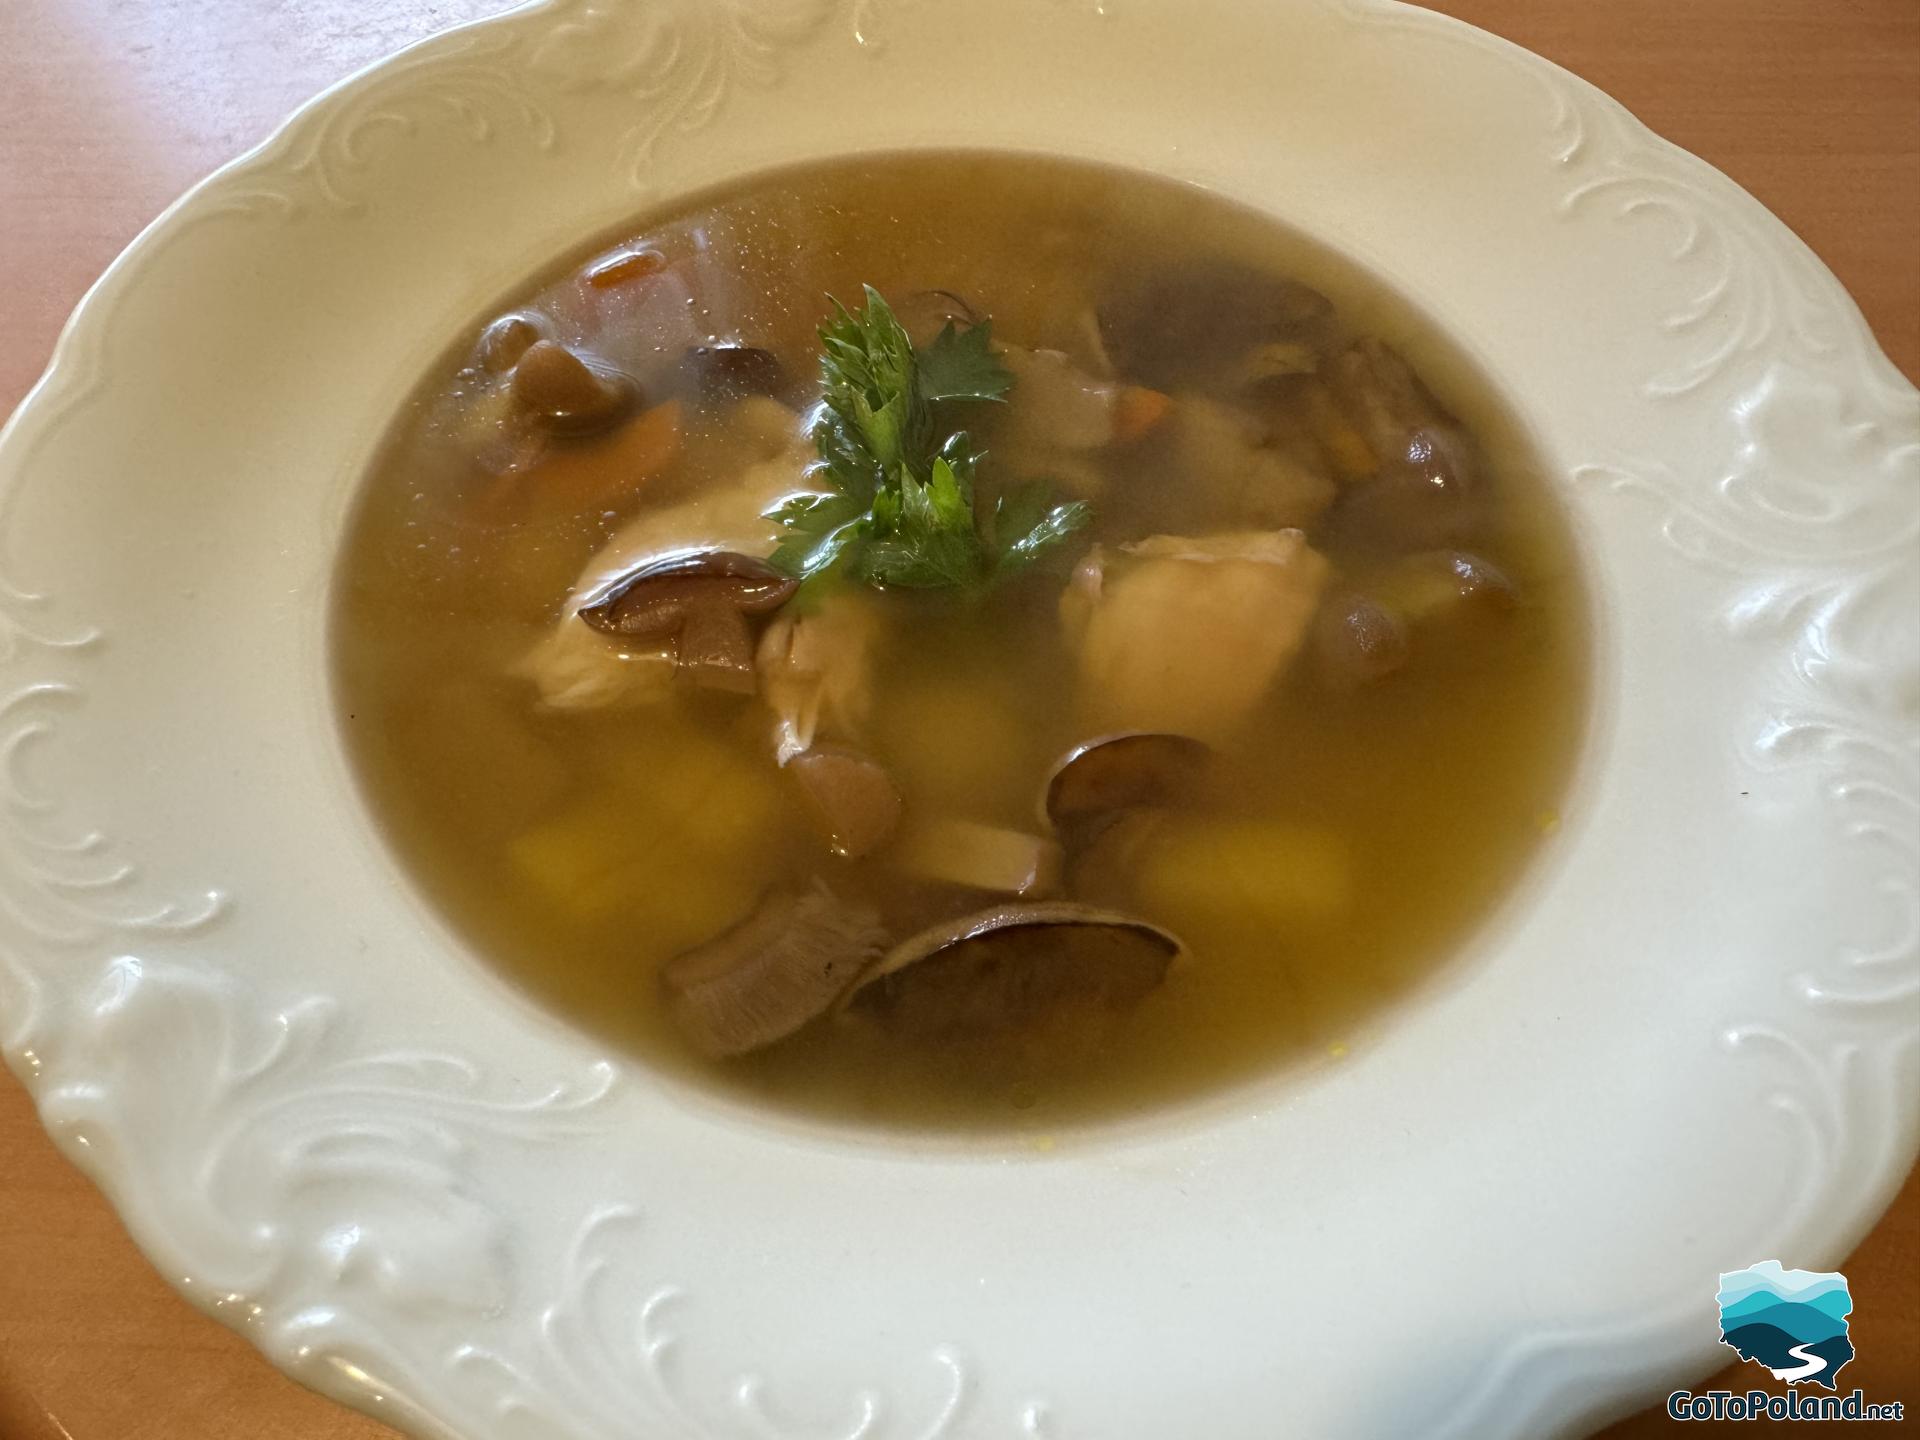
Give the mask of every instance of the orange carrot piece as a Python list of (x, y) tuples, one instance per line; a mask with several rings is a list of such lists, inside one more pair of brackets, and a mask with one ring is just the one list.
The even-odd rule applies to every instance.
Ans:
[(1168, 416), (1173, 404), (1170, 396), (1154, 389), (1128, 384), (1121, 388), (1115, 400), (1113, 410), (1113, 431), (1115, 439), (1122, 442), (1130, 442), (1140, 439), (1160, 424)]
[(590, 287), (598, 289), (612, 288), (655, 273), (666, 266), (665, 256), (655, 250), (630, 250), (616, 253), (597, 262), (585, 271), (584, 279)]

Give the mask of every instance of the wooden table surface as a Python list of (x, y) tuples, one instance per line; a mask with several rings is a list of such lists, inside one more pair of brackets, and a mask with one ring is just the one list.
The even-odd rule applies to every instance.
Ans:
[[(150, 217), (202, 174), (260, 139), (283, 115), (324, 85), (432, 30), (504, 7), (501, 0), (0, 0), (0, 283), (9, 337), (0, 346), (0, 412), (15, 404), (42, 367), (58, 327), (84, 288)], [(1792, 225), (1849, 286), (1895, 363), (1920, 378), (1920, 0), (1436, 0), (1439, 7), (1518, 41), (1599, 84), (1666, 136), (1717, 164)], [(44, 1139), (20, 1086), (0, 1075), (0, 1440), (372, 1440), (392, 1433), (281, 1378), (238, 1337), (187, 1307), (144, 1262), (100, 1197)], [(1911, 1179), (1893, 1209), (1846, 1267), (1856, 1304), (1852, 1330), (1860, 1356), (1846, 1377), (1876, 1400), (1920, 1401), (1920, 1189)], [(1608, 1431), (1608, 1440), (1661, 1434), (1674, 1423), (1649, 1413)], [(1744, 1391), (1759, 1373), (1745, 1366), (1720, 1379)]]

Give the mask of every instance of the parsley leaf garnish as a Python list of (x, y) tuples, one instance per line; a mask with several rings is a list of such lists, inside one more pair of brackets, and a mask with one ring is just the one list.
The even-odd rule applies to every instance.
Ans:
[(928, 401), (959, 400), (1001, 400), (1013, 385), (1013, 375), (991, 351), (990, 320), (962, 331), (949, 321), (923, 355), (917, 356), (919, 388)]
[(960, 331), (950, 323), (918, 354), (885, 299), (869, 285), (858, 315), (834, 299), (832, 315), (820, 329), (823, 396), (811, 434), (821, 460), (808, 474), (820, 491), (789, 497), (766, 514), (789, 533), (769, 559), (783, 572), (805, 580), (840, 570), (875, 587), (981, 589), (1024, 569), (1086, 527), (1092, 515), (1084, 503), (1053, 504), (1043, 486), (1025, 485), (1001, 497), (985, 518), (974, 511), (974, 477), (980, 460), (965, 431), (943, 426), (948, 404), (1004, 400), (1014, 377), (993, 353), (988, 323)]
[(1044, 485), (1028, 483), (1001, 496), (995, 504), (990, 529), (990, 543), (995, 555), (996, 574), (1003, 576), (1019, 572), (1043, 557), (1048, 549), (1067, 540), (1091, 522), (1091, 510), (1083, 501), (1055, 505)]

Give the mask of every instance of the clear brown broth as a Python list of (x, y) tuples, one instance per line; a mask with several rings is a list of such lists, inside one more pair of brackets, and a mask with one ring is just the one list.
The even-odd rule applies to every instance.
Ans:
[[(476, 324), (409, 399), (364, 488), (340, 561), (332, 639), (338, 706), (365, 793), (406, 868), (479, 954), (570, 1020), (691, 1084), (787, 1111), (887, 1126), (1048, 1131), (1199, 1096), (1350, 1048), (1485, 922), (1553, 829), (1587, 714), (1584, 603), (1568, 530), (1526, 436), (1484, 378), (1429, 321), (1355, 267), (1258, 214), (1186, 186), (1085, 164), (1007, 155), (921, 154), (836, 161), (757, 178), (677, 206), (558, 264), (511, 300), (641, 378), (673, 360), (685, 339), (738, 339), (776, 352), (793, 375), (811, 378), (825, 296), (945, 288), (976, 298), (1005, 340), (1070, 349), (1075, 318), (1100, 277), (1207, 254), (1304, 280), (1335, 299), (1347, 329), (1392, 342), (1488, 455), (1498, 503), (1473, 548), (1513, 577), (1523, 602), (1499, 623), (1417, 647), (1408, 668), (1367, 688), (1330, 689), (1297, 659), (1232, 754), (1216, 802), (1235, 814), (1297, 826), (1344, 857), (1347, 902), (1182, 919), (1190, 951), (1156, 993), (1094, 1041), (912, 1046), (868, 1026), (822, 1022), (766, 1052), (717, 1065), (692, 1057), (664, 1015), (653, 976), (659, 962), (736, 920), (766, 887), (809, 874), (872, 897), (901, 926), (981, 904), (897, 879), (881, 860), (835, 861), (804, 821), (771, 761), (755, 701), (689, 692), (662, 708), (569, 713), (546, 711), (511, 666), (555, 620), (579, 570), (625, 517), (725, 481), (740, 460), (727, 435), (692, 431), (678, 465), (631, 496), (476, 522), (489, 483), (455, 425)], [(1054, 577), (1019, 583), (973, 611), (921, 597), (886, 597), (894, 615), (876, 679), (875, 739), (915, 811), (1033, 829), (1034, 796), (1051, 763), (1076, 741)], [(580, 282), (582, 265), (630, 241), (657, 249), (693, 278), (691, 300), (673, 321)], [(1129, 524), (1126, 484), (1099, 527)], [(1315, 539), (1339, 565), (1354, 541)], [(574, 837), (542, 852), (528, 835)]]

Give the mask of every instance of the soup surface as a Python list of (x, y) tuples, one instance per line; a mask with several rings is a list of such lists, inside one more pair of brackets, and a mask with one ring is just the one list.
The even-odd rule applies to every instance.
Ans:
[(1048, 1129), (1178, 1100), (1360, 1043), (1371, 1017), (1439, 966), (1490, 912), (1552, 829), (1585, 714), (1582, 600), (1567, 533), (1524, 436), (1444, 335), (1357, 270), (1262, 217), (1186, 186), (1098, 167), (1019, 156), (922, 154), (842, 160), (764, 176), (688, 202), (557, 268), (472, 328), (413, 396), (368, 481), (341, 558), (333, 633), (337, 700), (367, 795), (412, 873), (480, 953), (574, 1021), (691, 1082), (785, 1109), (885, 1125)]

